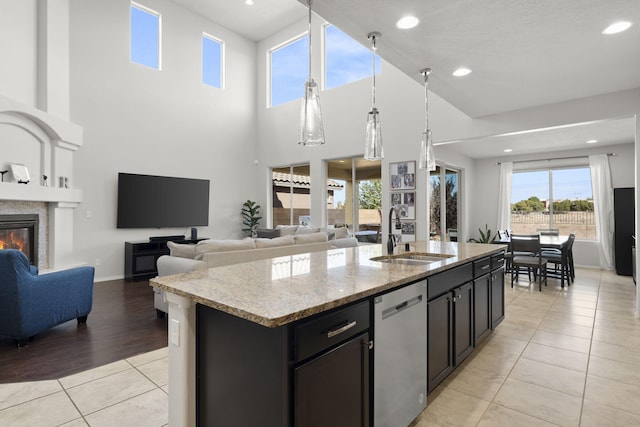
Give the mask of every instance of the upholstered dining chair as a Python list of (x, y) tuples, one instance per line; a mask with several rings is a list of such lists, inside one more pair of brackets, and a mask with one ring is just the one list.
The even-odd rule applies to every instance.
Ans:
[(531, 282), (531, 274), (533, 272), (534, 282), (538, 276), (540, 292), (542, 289), (542, 280), (547, 286), (547, 259), (541, 255), (540, 236), (538, 233), (533, 235), (511, 235), (510, 240), (510, 246), (514, 255), (511, 260), (511, 287), (515, 286), (513, 281), (517, 281), (522, 268), (526, 268), (529, 279)]
[(548, 275), (552, 275), (561, 279), (561, 287), (564, 288), (564, 282), (567, 281), (567, 285), (570, 286), (570, 283), (575, 279), (572, 256), (572, 247), (575, 240), (576, 232), (570, 234), (568, 239), (558, 251), (558, 249), (548, 250), (544, 248), (542, 250), (542, 256), (547, 259), (549, 264), (554, 264), (554, 268), (553, 271), (547, 271)]
[(15, 249), (1, 249), (0, 254), (0, 335), (8, 336), (14, 339), (20, 347), (27, 344), (28, 339), (41, 332), (70, 320), (77, 319), (78, 324), (85, 323), (92, 308), (94, 277), (94, 268), (88, 266), (53, 272), (46, 274), (38, 274), (37, 268), (30, 265), (25, 254)]

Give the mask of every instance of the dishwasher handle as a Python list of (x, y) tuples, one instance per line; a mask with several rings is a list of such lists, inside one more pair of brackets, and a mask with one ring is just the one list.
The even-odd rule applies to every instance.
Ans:
[(382, 320), (386, 319), (407, 309), (413, 306), (421, 303), (423, 298), (422, 295), (417, 295), (419, 296), (414, 297), (399, 304), (388, 308), (382, 311)]

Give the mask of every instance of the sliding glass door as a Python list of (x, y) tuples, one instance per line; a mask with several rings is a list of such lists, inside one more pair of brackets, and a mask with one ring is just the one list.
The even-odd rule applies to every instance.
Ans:
[(457, 241), (459, 233), (458, 221), (459, 203), (459, 193), (460, 171), (451, 169), (437, 165), (435, 170), (431, 172), (429, 177), (430, 201), (430, 222), (429, 240), (453, 241)]

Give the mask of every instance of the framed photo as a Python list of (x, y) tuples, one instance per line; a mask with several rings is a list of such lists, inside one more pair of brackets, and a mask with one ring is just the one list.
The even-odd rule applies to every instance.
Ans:
[(402, 241), (405, 242), (414, 242), (415, 240), (415, 229), (416, 223), (414, 222), (403, 222), (402, 225)]
[(11, 166), (11, 170), (13, 177), (18, 183), (22, 183), (26, 184), (30, 182), (30, 176), (27, 168), (24, 164), (13, 163)]
[(408, 220), (410, 219), (415, 220), (415, 203), (416, 191), (410, 192), (395, 192), (391, 193), (391, 206), (397, 210), (400, 219), (404, 220)]
[(415, 169), (416, 161), (407, 161), (405, 162), (390, 163), (390, 170), (391, 190), (415, 189)]

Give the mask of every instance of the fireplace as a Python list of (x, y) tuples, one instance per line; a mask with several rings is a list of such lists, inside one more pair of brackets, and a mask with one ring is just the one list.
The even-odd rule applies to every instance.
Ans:
[(38, 266), (38, 232), (39, 216), (36, 214), (11, 214), (7, 215), (0, 215), (0, 249), (19, 249), (27, 256), (31, 264)]

